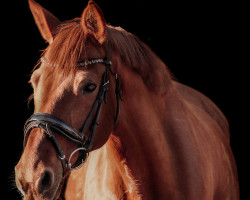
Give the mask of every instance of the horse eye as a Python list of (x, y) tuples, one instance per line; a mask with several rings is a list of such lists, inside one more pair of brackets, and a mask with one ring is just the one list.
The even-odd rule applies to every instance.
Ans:
[(87, 83), (84, 87), (83, 92), (84, 94), (89, 93), (90, 93), (94, 92), (97, 86), (96, 84), (91, 83)]

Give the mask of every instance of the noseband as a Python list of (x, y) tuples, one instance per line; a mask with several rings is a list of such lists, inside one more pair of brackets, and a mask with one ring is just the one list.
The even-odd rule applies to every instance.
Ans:
[[(119, 76), (111, 70), (111, 63), (110, 59), (111, 49), (108, 42), (107, 49), (107, 57), (104, 59), (92, 59), (78, 64), (78, 66), (85, 66), (97, 63), (103, 63), (105, 66), (105, 71), (102, 76), (101, 87), (100, 85), (99, 91), (90, 111), (84, 123), (81, 131), (76, 130), (61, 120), (57, 118), (51, 114), (45, 113), (36, 113), (31, 116), (26, 122), (24, 128), (24, 146), (25, 148), (31, 130), (35, 128), (39, 128), (45, 132), (53, 144), (55, 149), (62, 164), (63, 172), (63, 177), (65, 174), (67, 169), (71, 170), (74, 169), (79, 169), (83, 164), (87, 158), (88, 154), (92, 149), (94, 140), (96, 126), (100, 124), (99, 117), (101, 109), (103, 102), (106, 103), (106, 96), (109, 84), (109, 72), (114, 76), (116, 84), (115, 92), (116, 96), (116, 102), (117, 102), (115, 119), (113, 120), (115, 125), (119, 114), (119, 101), (122, 100), (121, 93)], [(68, 161), (65, 160), (65, 155), (61, 147), (56, 138), (54, 132), (62, 135), (79, 146), (80, 147), (73, 151), (69, 157)], [(77, 160), (74, 164), (71, 163), (71, 159), (75, 153), (80, 152), (80, 155)], [(88, 137), (85, 136), (89, 126), (90, 133)], [(43, 59), (42, 62), (46, 62)]]

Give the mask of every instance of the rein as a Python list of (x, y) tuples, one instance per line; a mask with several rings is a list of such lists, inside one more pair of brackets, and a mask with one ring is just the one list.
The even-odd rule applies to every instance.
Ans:
[[(122, 100), (121, 93), (119, 76), (111, 70), (111, 63), (110, 59), (111, 55), (111, 48), (109, 42), (107, 45), (107, 57), (104, 59), (92, 59), (78, 64), (78, 66), (85, 66), (97, 63), (103, 63), (105, 66), (105, 71), (102, 76), (101, 87), (100, 85), (99, 91), (89, 113), (84, 123), (81, 131), (76, 130), (67, 124), (63, 121), (48, 113), (36, 113), (31, 116), (26, 122), (24, 126), (24, 141), (23, 145), (25, 148), (31, 130), (35, 128), (39, 128), (45, 132), (51, 141), (55, 149), (62, 164), (63, 172), (63, 178), (66, 174), (67, 169), (71, 170), (78, 169), (82, 166), (88, 157), (88, 153), (92, 150), (95, 134), (96, 126), (100, 124), (99, 117), (103, 102), (106, 103), (106, 96), (109, 84), (109, 71), (113, 77), (114, 76), (116, 85), (115, 89), (116, 99), (117, 104), (116, 107), (116, 112), (114, 120), (114, 124), (116, 124), (118, 118), (119, 112), (119, 101)], [(55, 132), (62, 135), (72, 142), (76, 143), (79, 147), (72, 152), (68, 160), (65, 160), (65, 155), (62, 149), (55, 136)], [(77, 160), (74, 164), (71, 163), (71, 159), (76, 152), (80, 152), (80, 155)], [(85, 135), (87, 130), (89, 126), (90, 135), (87, 138)], [(44, 59), (41, 59), (43, 63)]]

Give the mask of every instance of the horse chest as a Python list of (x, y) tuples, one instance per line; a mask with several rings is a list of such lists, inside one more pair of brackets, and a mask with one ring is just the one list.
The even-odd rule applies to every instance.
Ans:
[(91, 156), (85, 166), (80, 169), (76, 171), (72, 171), (72, 172), (68, 180), (65, 195), (65, 199), (86, 200), (90, 200), (88, 199), (94, 200), (105, 199), (114, 200), (129, 199), (125, 196), (127, 196), (125, 186), (121, 176), (120, 175), (119, 171), (114, 164), (107, 162), (99, 156), (98, 157)]

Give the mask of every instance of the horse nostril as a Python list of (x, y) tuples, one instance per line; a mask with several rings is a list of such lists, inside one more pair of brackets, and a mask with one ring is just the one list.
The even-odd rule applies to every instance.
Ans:
[(38, 189), (40, 194), (44, 193), (52, 186), (53, 182), (53, 174), (50, 172), (49, 171), (45, 171), (41, 176), (40, 180), (39, 181)]

